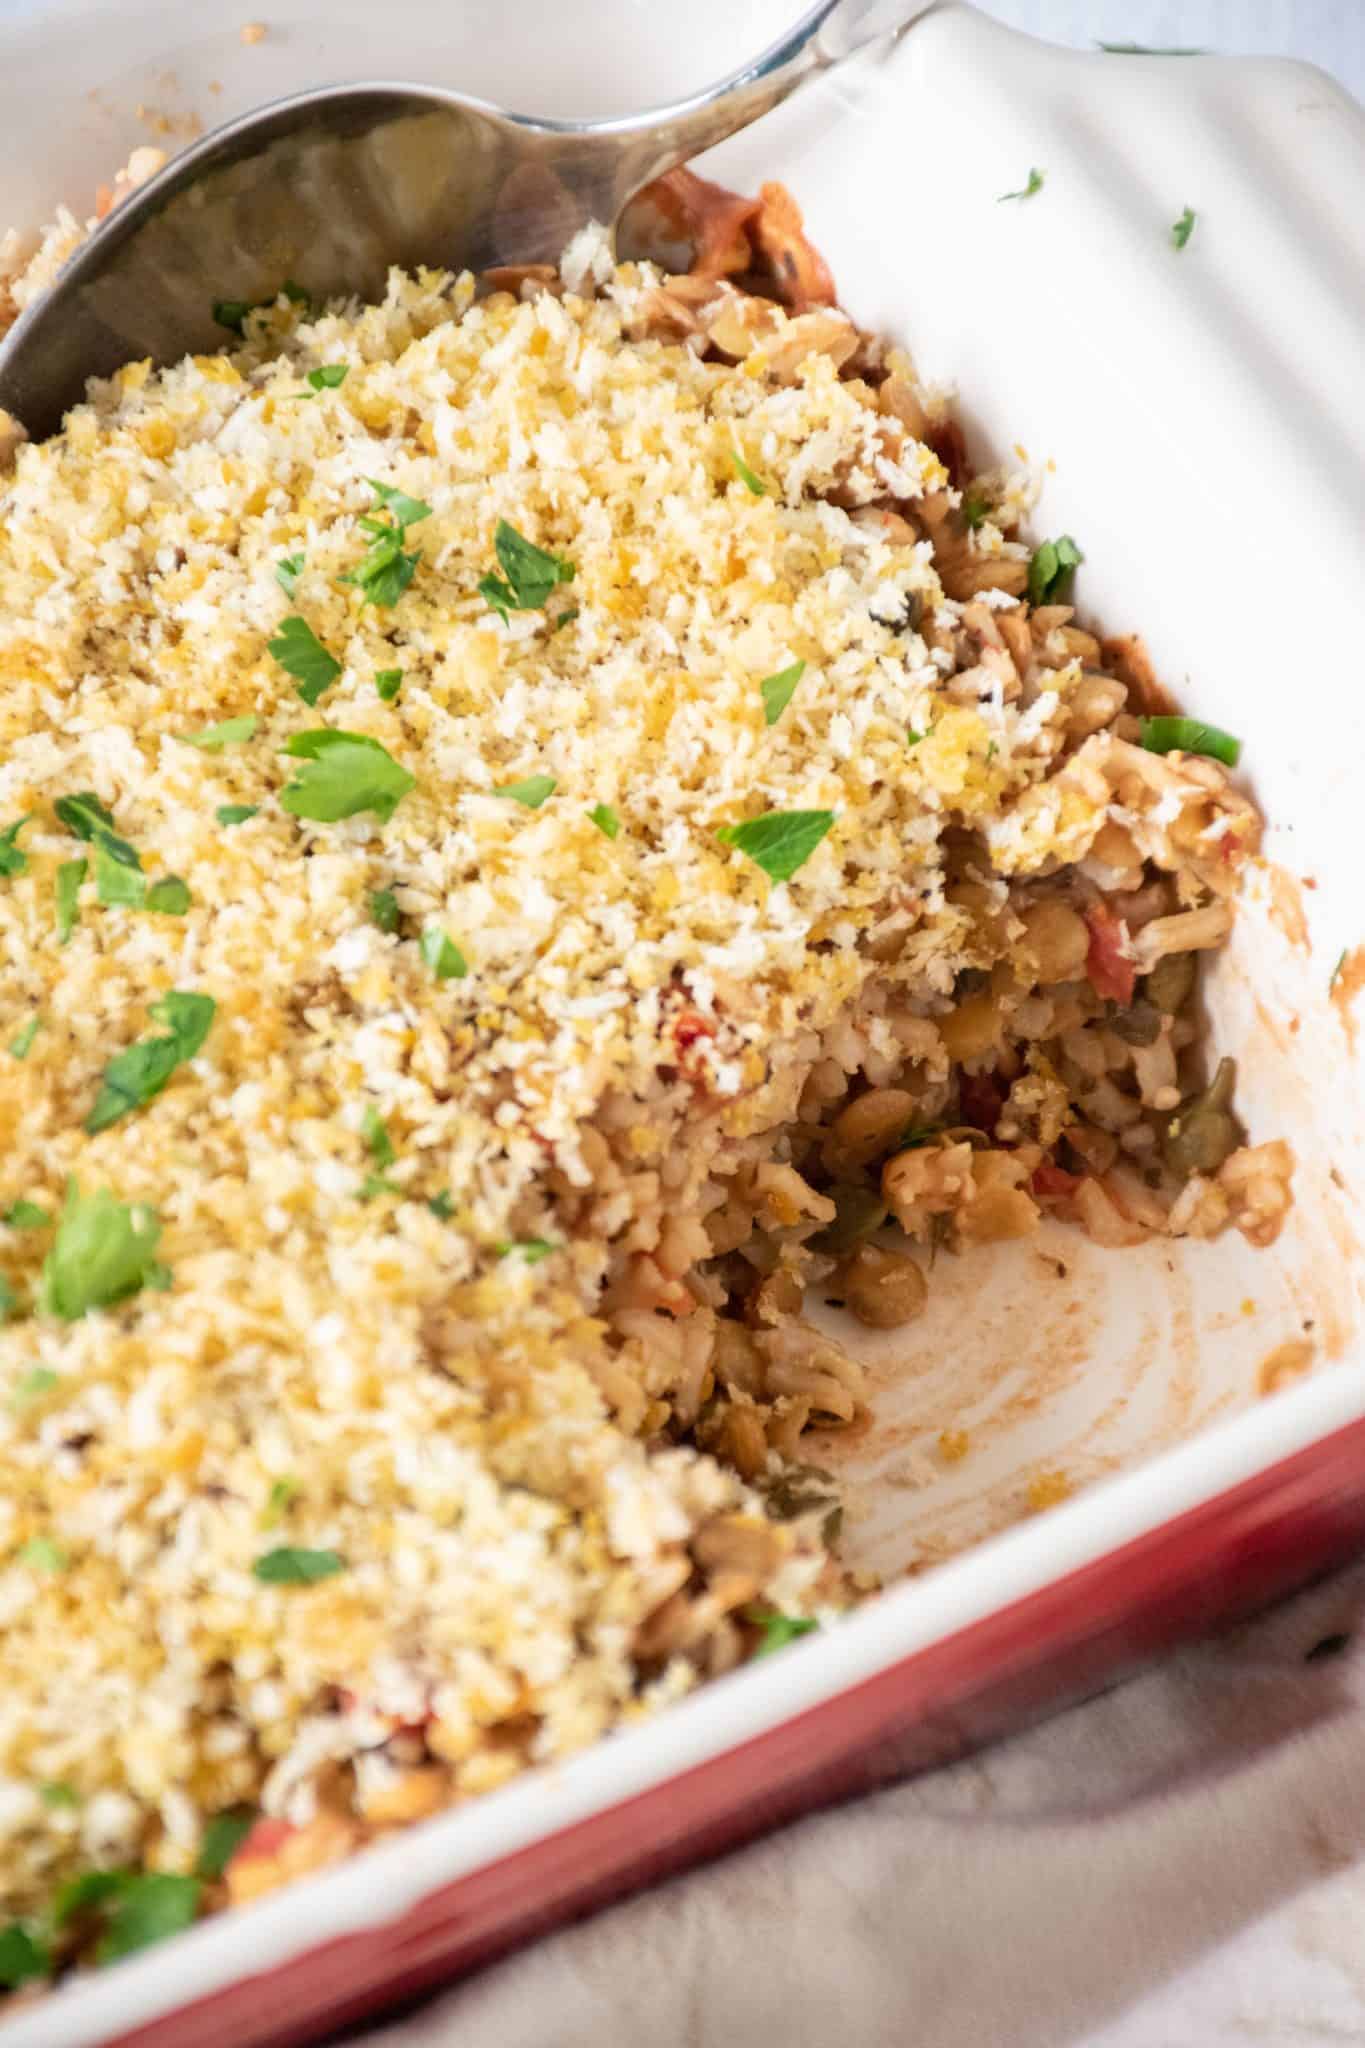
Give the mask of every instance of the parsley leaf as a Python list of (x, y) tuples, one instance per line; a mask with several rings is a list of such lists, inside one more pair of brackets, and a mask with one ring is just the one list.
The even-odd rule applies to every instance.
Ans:
[(249, 714), (206, 727), (195, 733), (182, 736), (185, 742), (205, 752), (218, 753), (228, 746), (248, 741), (254, 734), (259, 723), (256, 714)]
[(260, 806), (239, 804), (225, 804), (216, 808), (215, 815), (217, 821), (227, 827), (235, 826), (248, 820), (258, 814)]
[(468, 965), (462, 953), (445, 932), (432, 924), (423, 931), (420, 942), (420, 952), (425, 963), (438, 981), (465, 977), (468, 972)]
[(776, 723), (787, 706), (804, 673), (805, 660), (799, 660), (784, 669), (764, 679), (760, 686), (766, 724), (770, 727)]
[(275, 577), (280, 586), (291, 599), (294, 595), (297, 583), (305, 566), (306, 558), (304, 552), (297, 552), (280, 558), (275, 565)]
[(1197, 214), (1187, 205), (1178, 220), (1172, 225), (1171, 232), (1172, 242), (1177, 249), (1183, 249), (1190, 238), (1197, 220)]
[(51, 1958), (45, 1945), (18, 1922), (11, 1922), (0, 1929), (0, 1989), (10, 1991), (27, 1981), (47, 1975), (51, 1967)]
[(29, 864), (27, 854), (17, 845), (17, 835), (29, 819), (27, 815), (20, 818), (0, 833), (0, 876), (11, 877), (23, 873)]
[(587, 812), (588, 819), (610, 840), (616, 840), (621, 830), (621, 820), (613, 807), (604, 803), (598, 803)]
[(962, 500), (961, 510), (964, 523), (968, 530), (977, 530), (989, 516), (990, 504), (985, 492), (979, 485), (973, 484), (965, 493)]
[(382, 701), (391, 702), (397, 698), (403, 681), (403, 671), (399, 668), (376, 671), (375, 679), (376, 690)]
[(500, 1259), (519, 1254), (523, 1263), (530, 1265), (537, 1264), (558, 1248), (554, 1243), (540, 1238), (517, 1241), (501, 1241), (493, 1248)]
[(247, 315), (255, 308), (253, 302), (237, 300), (215, 300), (212, 304), (212, 314), (216, 323), (239, 335), (244, 335), (244, 326)]
[(342, 666), (319, 641), (305, 620), (299, 614), (290, 614), (281, 623), (277, 633), (268, 643), (268, 651), (299, 684), (297, 693), (311, 708), (342, 672)]
[(398, 927), (400, 914), (395, 895), (391, 890), (372, 891), (369, 900), (370, 915), (374, 923), (384, 932), (393, 933)]
[(107, 1964), (151, 1945), (189, 1926), (197, 1917), (202, 1889), (198, 1879), (161, 1872), (126, 1873), (110, 1904), (105, 1932), (95, 1951), (95, 1962)]
[(1070, 535), (1061, 535), (1057, 539), (1044, 541), (1032, 556), (1029, 567), (1027, 592), (1030, 603), (1035, 606), (1068, 601), (1075, 569), (1085, 558)]
[(60, 1383), (60, 1376), (48, 1367), (33, 1367), (20, 1376), (14, 1387), (10, 1405), (16, 1411), (20, 1411), (45, 1394), (57, 1388)]
[(299, 1483), (291, 1477), (285, 1476), (272, 1481), (265, 1510), (261, 1519), (261, 1527), (266, 1528), (276, 1526), (300, 1491)]
[(313, 1584), (346, 1570), (345, 1561), (336, 1551), (282, 1546), (263, 1554), (252, 1566), (253, 1575), (260, 1581), (271, 1584)]
[(530, 809), (537, 809), (547, 800), (557, 786), (556, 777), (541, 773), (522, 780), (495, 787), (492, 794), (509, 798)]
[(1033, 195), (1042, 188), (1044, 181), (1044, 174), (1036, 168), (1030, 168), (1025, 186), (1015, 191), (1008, 192), (999, 196), (997, 203), (1003, 203), (1009, 200), (1021, 200)]
[(79, 1805), (79, 1798), (73, 1786), (63, 1781), (51, 1781), (41, 1785), (40, 1794), (43, 1802), (50, 1810), (73, 1809)]
[(364, 602), (383, 608), (392, 607), (407, 588), (421, 559), (420, 549), (409, 552), (403, 550), (404, 527), (367, 519), (360, 522), (373, 534), (368, 549), (357, 568), (343, 574), (338, 581), (361, 588)]
[(331, 364), (321, 366), (308, 372), (307, 381), (313, 392), (338, 388), (345, 380), (348, 374), (349, 364)]
[(194, 1057), (202, 1047), (217, 1010), (213, 997), (174, 989), (149, 1006), (154, 1021), (165, 1026), (168, 1035), (137, 1040), (107, 1064), (96, 1101), (83, 1127), (91, 1136), (107, 1128), (123, 1116), (151, 1101), (166, 1085), (176, 1068)]
[(1236, 766), (1240, 757), (1241, 741), (1223, 730), (1190, 717), (1171, 715), (1142, 717), (1140, 737), (1142, 746), (1147, 750), (1162, 754), (1177, 751), (1211, 757), (1230, 767)]
[(750, 492), (756, 496), (765, 496), (768, 488), (764, 482), (746, 462), (737, 450), (732, 450), (731, 457), (736, 474)]
[(33, 1202), (21, 1198), (12, 1204), (0, 1217), (0, 1221), (15, 1229), (31, 1229), (47, 1227), (52, 1222), (48, 1212)]
[(382, 1170), (395, 1163), (396, 1153), (381, 1116), (373, 1105), (366, 1105), (362, 1121), (362, 1132), (371, 1155), (377, 1167)]
[(831, 829), (835, 816), (833, 810), (800, 810), (789, 812), (770, 812), (735, 825), (720, 828), (715, 836), (746, 854), (776, 882), (788, 881), (812, 854)]
[(430, 1198), (427, 1205), (432, 1214), (442, 1220), (448, 1220), (454, 1212), (454, 1201), (450, 1193), (444, 1190)]
[(779, 1650), (800, 1637), (818, 1630), (820, 1624), (812, 1619), (794, 1617), (775, 1612), (750, 1609), (745, 1611), (744, 1618), (760, 1627), (763, 1633), (753, 1653), (755, 1659)]
[(96, 846), (97, 854), (102, 849), (110, 861), (132, 870), (141, 869), (140, 858), (133, 847), (115, 833), (113, 815), (94, 793), (89, 791), (58, 799), (54, 806), (55, 815), (77, 837)]
[(95, 842), (95, 874), (97, 898), (104, 905), (142, 908), (146, 893), (146, 878), (140, 871), (140, 865), (135, 869), (120, 861), (102, 837)]
[(180, 916), (185, 914), (190, 906), (192, 899), (188, 886), (180, 876), (170, 875), (158, 879), (146, 890), (145, 907), (148, 912)]
[(55, 1574), (64, 1571), (69, 1561), (67, 1554), (61, 1546), (49, 1538), (40, 1536), (32, 1538), (23, 1545), (18, 1554), (18, 1562), (33, 1571), (45, 1574)]
[(500, 519), (495, 530), (494, 547), (504, 577), (486, 575), (479, 583), (479, 592), (505, 620), (512, 609), (538, 609), (559, 584), (572, 582), (576, 572), (572, 564), (534, 545), (504, 519)]
[(17, 1060), (24, 1060), (31, 1049), (42, 1020), (39, 1014), (35, 1013), (9, 1043), (8, 1050), (11, 1056)]
[(195, 1876), (203, 1881), (215, 1882), (221, 1879), (232, 1857), (255, 1823), (255, 1809), (237, 1808), (214, 1815), (206, 1825), (195, 1867)]
[(325, 728), (293, 735), (283, 751), (308, 763), (282, 791), (281, 806), (295, 816), (319, 822), (333, 822), (368, 810), (387, 823), (403, 796), (415, 786), (415, 779), (380, 743), (362, 734)]
[(83, 1197), (74, 1176), (68, 1183), (66, 1201), (55, 1239), (42, 1268), (39, 1304), (42, 1311), (69, 1321), (127, 1298), (146, 1285), (156, 1285), (161, 1278), (154, 1256), (161, 1228), (156, 1212), (146, 1204), (124, 1204), (105, 1188)]
[(377, 503), (388, 509), (397, 529), (401, 532), (410, 526), (421, 522), (432, 516), (432, 508), (424, 502), (411, 496), (396, 488), (368, 478), (369, 488), (375, 493)]
[(551, 619), (550, 628), (552, 634), (557, 632), (580, 616), (580, 608), (576, 606), (569, 606), (559, 612)]

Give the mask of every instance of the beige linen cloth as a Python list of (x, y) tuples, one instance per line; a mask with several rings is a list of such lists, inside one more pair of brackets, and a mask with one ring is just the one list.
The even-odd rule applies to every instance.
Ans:
[(349, 2038), (353, 2048), (752, 2048), (1312, 2048), (1365, 2041), (1365, 1565), (1357, 1565), (1279, 1609), (974, 1758), (802, 1823), (544, 1940), (398, 2020)]

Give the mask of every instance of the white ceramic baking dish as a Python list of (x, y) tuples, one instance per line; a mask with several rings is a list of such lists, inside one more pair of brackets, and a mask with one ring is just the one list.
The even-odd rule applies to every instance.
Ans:
[[(1258, 1255), (1236, 1240), (1105, 1254), (1065, 1230), (941, 1266), (925, 1321), (864, 1346), (878, 1391), (873, 1429), (826, 1452), (850, 1487), (846, 1550), (886, 1574), (890, 1588), (837, 1629), (734, 1675), (654, 1721), (19, 2013), (0, 2029), (5, 2048), (122, 2042), (284, 2047), (470, 1966), (561, 1917), (848, 1788), (941, 1756), (1309, 1575), (1365, 1536), (1365, 1386), (1356, 1213), (1365, 1182), (1365, 1122), (1351, 1006), (1357, 940), (1365, 730), (1359, 669), (1364, 640), (1365, 117), (1310, 67), (1261, 61), (1129, 59), (1054, 50), (946, 5), (888, 57), (864, 59), (717, 153), (713, 173), (740, 187), (774, 175), (790, 184), (856, 318), (908, 341), (928, 374), (958, 381), (978, 454), (1020, 448), (1047, 473), (1041, 527), (1075, 534), (1086, 552), (1081, 601), (1111, 632), (1141, 628), (1161, 674), (1190, 707), (1244, 736), (1244, 763), (1272, 829), (1209, 1000), (1217, 1043), (1241, 1059), (1240, 1103), (1258, 1135), (1288, 1134), (1298, 1151), (1297, 1208), (1278, 1245)], [(79, 211), (132, 147), (324, 79), (428, 78), (538, 112), (615, 112), (698, 87), (762, 45), (798, 11), (775, 0), (693, 0), (684, 29), (631, 0), (536, 4), (278, 0), (264, 41), (244, 46), (240, 0), (131, 12), (116, 0), (12, 0), (0, 14), (0, 220), (40, 220), (61, 196)], [(949, 1466), (934, 1448), (944, 1427), (967, 1430), (969, 1455)], [(998, 204), (1035, 165), (1046, 183), (1027, 203)], [(1267, 1359), (1308, 1368), (1267, 1395)], [(1180, 251), (1169, 228), (1187, 205), (1198, 223)], [(1031, 1513), (1063, 1481), (1071, 1497)]]

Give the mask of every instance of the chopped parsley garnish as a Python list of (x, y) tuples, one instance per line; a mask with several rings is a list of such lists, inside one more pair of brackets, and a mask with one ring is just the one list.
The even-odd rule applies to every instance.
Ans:
[(215, 813), (216, 821), (228, 828), (242, 823), (258, 814), (259, 806), (239, 804), (226, 804), (217, 807)]
[(283, 751), (307, 763), (281, 793), (281, 806), (297, 817), (319, 822), (332, 822), (370, 810), (383, 822), (388, 822), (402, 797), (415, 786), (415, 778), (396, 761), (381, 744), (366, 735), (323, 727), (292, 736)]
[(48, 1537), (34, 1537), (24, 1544), (18, 1554), (18, 1561), (31, 1570), (46, 1574), (55, 1574), (64, 1571), (69, 1561), (67, 1554), (61, 1546)]
[(737, 475), (749, 491), (756, 496), (764, 496), (768, 493), (766, 484), (747, 463), (737, 450), (732, 450), (732, 462)]
[(52, 1220), (46, 1210), (29, 1200), (20, 1198), (4, 1211), (0, 1221), (15, 1229), (35, 1229), (48, 1227)]
[(555, 790), (558, 781), (555, 777), (541, 773), (522, 780), (495, 787), (492, 794), (511, 799), (529, 809), (539, 808)]
[(818, 1630), (820, 1624), (812, 1619), (789, 1616), (776, 1612), (751, 1609), (745, 1611), (744, 1618), (762, 1629), (761, 1637), (753, 1652), (755, 1658), (768, 1655), (785, 1647), (794, 1640)]
[(961, 507), (962, 518), (966, 527), (970, 530), (976, 530), (984, 523), (990, 514), (991, 506), (987, 496), (980, 486), (973, 484), (964, 494)]
[(760, 686), (766, 724), (770, 727), (776, 723), (789, 703), (805, 669), (805, 660), (798, 660), (786, 668), (764, 679)]
[(136, 1041), (113, 1059), (105, 1069), (97, 1099), (83, 1126), (91, 1136), (109, 1127), (126, 1114), (148, 1103), (163, 1090), (176, 1068), (194, 1057), (203, 1045), (217, 1010), (214, 998), (190, 991), (172, 990), (151, 1005), (149, 1015), (168, 1033)]
[(133, 1295), (144, 1286), (165, 1285), (165, 1270), (157, 1266), (155, 1252), (161, 1228), (156, 1212), (145, 1203), (124, 1204), (105, 1188), (83, 1197), (74, 1178), (68, 1182), (66, 1201), (55, 1239), (42, 1268), (39, 1305), (43, 1312), (71, 1321)]
[(246, 318), (254, 311), (272, 307), (279, 296), (284, 296), (294, 304), (306, 307), (310, 305), (309, 294), (293, 280), (286, 280), (277, 293), (257, 301), (219, 300), (212, 302), (212, 313), (216, 322), (239, 335), (244, 335)]
[(43, 1395), (56, 1389), (60, 1383), (60, 1376), (48, 1367), (33, 1367), (21, 1375), (15, 1386), (11, 1399), (11, 1407), (18, 1412)]
[(51, 1967), (51, 1958), (45, 1945), (19, 1922), (11, 1922), (0, 1929), (0, 1989), (11, 1991), (27, 1981), (47, 1975)]
[(468, 972), (468, 965), (461, 951), (440, 927), (431, 924), (423, 931), (420, 941), (421, 958), (438, 981), (464, 977)]
[(421, 550), (405, 551), (402, 544), (406, 531), (404, 525), (363, 516), (359, 523), (372, 536), (366, 553), (356, 568), (343, 574), (338, 581), (360, 588), (364, 602), (383, 608), (392, 608), (411, 582), (421, 558)]
[(282, 621), (276, 634), (268, 643), (268, 651), (298, 684), (298, 695), (312, 708), (326, 690), (342, 672), (342, 666), (321, 643), (301, 615), (291, 613)]
[(1034, 553), (1029, 564), (1027, 593), (1030, 603), (1035, 606), (1067, 601), (1075, 570), (1084, 558), (1073, 538), (1067, 534), (1043, 542)]
[(189, 909), (192, 899), (188, 886), (180, 876), (170, 875), (161, 878), (151, 884), (146, 893), (145, 906), (148, 912), (179, 916), (184, 915)]
[(1021, 200), (1033, 195), (1042, 188), (1044, 181), (1044, 174), (1036, 168), (1031, 168), (1024, 187), (999, 196), (997, 203), (1003, 203), (1010, 200)]
[(499, 519), (493, 545), (504, 576), (486, 575), (478, 585), (479, 592), (506, 621), (511, 610), (538, 609), (557, 586), (571, 582), (575, 575), (574, 565), (534, 545), (504, 519)]
[(382, 1118), (372, 1104), (366, 1104), (362, 1121), (362, 1133), (372, 1158), (379, 1169), (383, 1170), (394, 1163), (397, 1155)]
[(60, 1889), (52, 1913), (59, 1926), (80, 1913), (97, 1912), (104, 1930), (94, 1952), (94, 1961), (106, 1965), (185, 1929), (197, 1917), (202, 1889), (198, 1879), (162, 1872), (115, 1871), (90, 1873)]
[(245, 742), (253, 736), (258, 726), (258, 717), (254, 714), (247, 714), (206, 727), (195, 733), (182, 736), (185, 742), (205, 752), (218, 753), (228, 746)]
[(748, 856), (776, 882), (788, 881), (812, 854), (831, 829), (835, 816), (833, 810), (801, 810), (789, 812), (770, 812), (735, 825), (720, 828), (715, 836)]
[(1230, 767), (1236, 766), (1240, 757), (1241, 741), (1220, 728), (1189, 717), (1174, 715), (1161, 715), (1141, 718), (1141, 745), (1147, 750), (1162, 754), (1177, 751), (1211, 757)]
[(913, 728), (907, 728), (907, 748), (913, 748), (919, 745), (927, 736), (927, 731), (920, 731)]
[(331, 1549), (310, 1549), (282, 1545), (262, 1555), (252, 1566), (254, 1576), (265, 1583), (307, 1585), (319, 1582), (344, 1571), (346, 1567), (344, 1559)]
[(212, 1817), (206, 1825), (195, 1867), (195, 1877), (207, 1882), (215, 1882), (222, 1878), (230, 1860), (255, 1823), (255, 1809), (240, 1808), (220, 1813)]
[(598, 803), (587, 812), (588, 819), (610, 840), (616, 840), (621, 830), (621, 820), (613, 807), (604, 803)]
[(40, 1796), (44, 1804), (51, 1810), (72, 1809), (79, 1805), (79, 1798), (73, 1786), (63, 1781), (50, 1781), (40, 1786)]
[(261, 1527), (266, 1528), (276, 1526), (300, 1491), (299, 1484), (295, 1479), (286, 1476), (275, 1479), (271, 1485), (265, 1510), (261, 1519)]
[(1171, 228), (1172, 242), (1177, 249), (1184, 249), (1195, 227), (1197, 215), (1187, 204), (1180, 216)]
[(87, 876), (88, 864), (87, 859), (81, 858), (59, 864), (55, 884), (58, 943), (64, 947), (70, 939), (79, 915), (78, 905), (79, 891)]
[(95, 845), (97, 853), (102, 850), (110, 861), (132, 870), (139, 870), (142, 862), (134, 848), (115, 833), (113, 815), (93, 792), (83, 792), (72, 796), (59, 798), (54, 805), (55, 815), (78, 838)]
[(499, 1242), (495, 1247), (496, 1254), (500, 1259), (518, 1255), (524, 1264), (537, 1264), (558, 1248), (554, 1243), (540, 1238), (534, 1238), (528, 1240)]
[(42, 1021), (39, 1014), (35, 1013), (9, 1043), (8, 1050), (11, 1056), (17, 1060), (24, 1060), (31, 1049)]
[(391, 890), (377, 890), (370, 893), (369, 906), (372, 920), (383, 932), (392, 933), (397, 930), (400, 914), (395, 895)]
[(28, 856), (18, 845), (17, 836), (29, 819), (27, 815), (20, 818), (0, 833), (0, 876), (7, 877), (17, 876), (27, 870)]
[(550, 629), (552, 633), (556, 633), (580, 616), (580, 608), (576, 606), (569, 606), (561, 611), (552, 618)]
[(450, 1193), (443, 1190), (428, 1200), (427, 1206), (431, 1213), (441, 1220), (448, 1220), (454, 1214), (454, 1201)]
[(391, 702), (397, 698), (403, 681), (403, 671), (398, 668), (377, 671), (375, 677), (376, 690), (382, 701)]
[(104, 905), (142, 908), (146, 893), (146, 879), (139, 868), (131, 868), (115, 856), (102, 839), (95, 843), (95, 875), (97, 898)]
[(307, 382), (315, 394), (324, 390), (337, 388), (345, 381), (350, 367), (345, 364), (328, 364), (311, 370), (307, 375)]
[(305, 566), (306, 557), (303, 552), (297, 552), (280, 558), (275, 565), (275, 577), (280, 586), (291, 599), (294, 595), (297, 583)]
[(388, 510), (395, 525), (401, 531), (432, 516), (432, 508), (424, 502), (411, 496), (399, 489), (372, 479), (366, 479), (375, 495), (377, 503)]

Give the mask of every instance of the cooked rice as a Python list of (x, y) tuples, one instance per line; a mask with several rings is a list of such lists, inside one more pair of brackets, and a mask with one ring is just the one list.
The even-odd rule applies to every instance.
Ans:
[[(821, 1539), (833, 1501), (792, 1466), (803, 1430), (860, 1412), (858, 1367), (799, 1316), (804, 1285), (838, 1270), (855, 1314), (886, 1327), (919, 1312), (925, 1285), (910, 1244), (964, 1248), (1026, 1231), (1057, 1206), (1106, 1243), (1235, 1224), (1265, 1243), (1288, 1202), (1288, 1148), (1246, 1148), (1222, 1097), (1203, 1105), (1188, 976), (1156, 988), (1161, 962), (1224, 942), (1236, 873), (1257, 844), (1258, 820), (1217, 763), (1140, 748), (1127, 648), (1103, 649), (1062, 604), (1029, 607), (1020, 480), (984, 478), (988, 517), (964, 522), (961, 436), (907, 359), (859, 334), (836, 308), (786, 194), (722, 204), (686, 177), (663, 190), (699, 255), (691, 276), (605, 260), (601, 239), (579, 241), (559, 277), (392, 277), (382, 305), (258, 311), (240, 348), (99, 383), (52, 442), (19, 449), (0, 532), (0, 830), (22, 817), (23, 870), (0, 880), (0, 1043), (42, 1019), (25, 1058), (0, 1057), (1, 1199), (60, 1212), (68, 1179), (157, 1211), (169, 1283), (75, 1321), (33, 1312), (52, 1228), (5, 1228), (0, 1263), (19, 1309), (0, 1335), (0, 1884), (10, 1911), (37, 1915), (57, 1882), (90, 1865), (192, 1871), (209, 1816), (242, 1804), (272, 1817), (228, 1872), (237, 1898), (592, 1740), (752, 1653), (761, 1611), (831, 1620), (848, 1597)], [(390, 820), (301, 821), (281, 807), (289, 737), (322, 725), (368, 736), (416, 778)], [(53, 922), (58, 870), (91, 852), (53, 808), (92, 790), (156, 878), (184, 879), (183, 916), (100, 903), (88, 874), (67, 943)], [(81, 1129), (108, 1065), (171, 989), (215, 998), (208, 1039), (149, 1104), (90, 1137)], [(373, 478), (425, 502), (415, 578), (390, 609), (343, 581), (368, 546)], [(496, 615), (481, 592), (500, 518), (575, 570), (545, 608)], [(717, 831), (766, 812), (817, 811), (835, 822), (791, 880), (775, 882)], [(311, 709), (266, 644), (297, 612), (342, 668)], [(279, 1544), (336, 1554), (346, 1567), (317, 1584), (264, 1585), (252, 1567)], [(437, 927), (469, 968), (438, 981), (420, 940)], [(769, 726), (760, 684), (801, 662), (795, 694)], [(251, 714), (251, 737), (207, 752), (186, 736)], [(555, 784), (536, 809), (497, 792), (537, 775)], [(765, 272), (787, 306), (726, 281)], [(345, 382), (314, 394), (306, 373), (342, 364)], [(377, 1116), (394, 1154), (371, 1184)], [(373, 921), (373, 893), (392, 892), (397, 929)], [(304, 555), (289, 597), (275, 569)], [(869, 1241), (887, 1211), (905, 1235)]]

